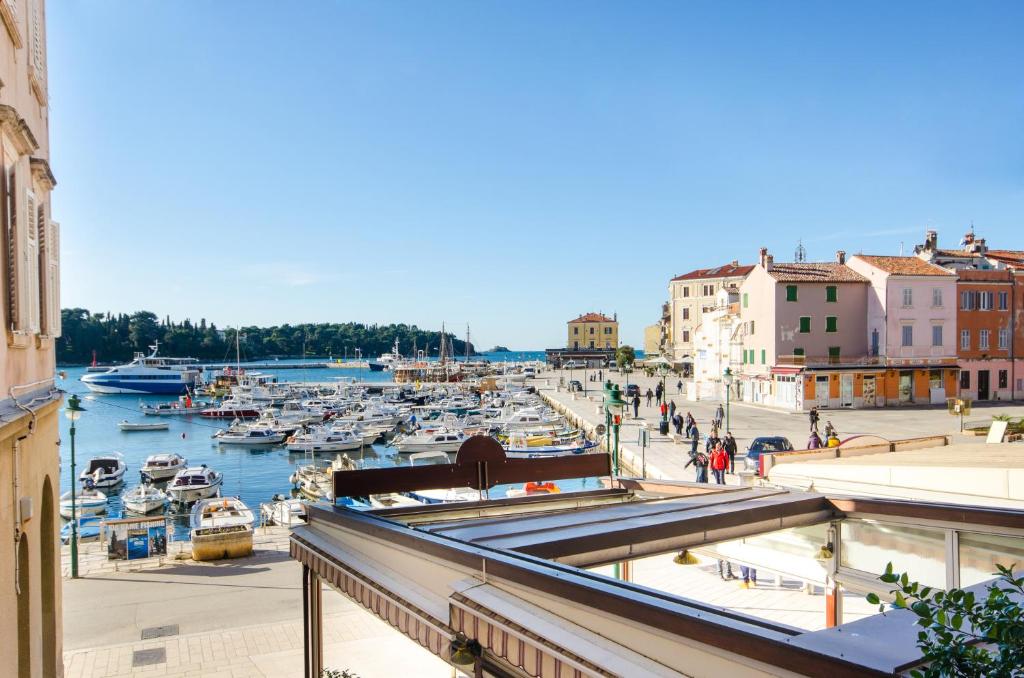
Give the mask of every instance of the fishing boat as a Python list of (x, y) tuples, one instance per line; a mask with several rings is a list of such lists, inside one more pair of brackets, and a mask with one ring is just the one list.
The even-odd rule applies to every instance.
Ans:
[(252, 401), (233, 398), (227, 398), (218, 405), (203, 410), (199, 413), (201, 417), (208, 418), (240, 419), (251, 418), (257, 418), (260, 414), (260, 410)]
[[(107, 509), (107, 496), (96, 488), (77, 491), (75, 499), (75, 510), (78, 515), (96, 515), (106, 513)], [(69, 491), (60, 496), (59, 513), (63, 517), (69, 520), (72, 516), (72, 507), (71, 492)]]
[(139, 408), (144, 415), (151, 416), (168, 416), (198, 414), (204, 410), (210, 408), (211, 404), (207, 402), (193, 400), (188, 394), (180, 397), (176, 401), (154, 404), (140, 403)]
[(163, 482), (171, 479), (181, 470), (187, 468), (187, 459), (176, 453), (158, 453), (147, 457), (139, 472), (143, 483), (154, 483)]
[(183, 394), (199, 380), (201, 372), (196, 358), (180, 358), (158, 357), (159, 341), (150, 346), (151, 354), (136, 353), (130, 363), (113, 367), (101, 372), (88, 373), (80, 379), (91, 391), (106, 394)]
[(271, 428), (253, 427), (241, 426), (243, 427), (233, 427), (226, 430), (219, 431), (212, 436), (220, 444), (225, 445), (229, 444), (236, 445), (268, 445), (279, 444), (285, 440), (287, 434), (275, 430)]
[(361, 448), (364, 444), (362, 436), (356, 435), (349, 430), (340, 429), (319, 428), (306, 433), (298, 433), (288, 438), (286, 447), (289, 452), (334, 452), (354, 450)]
[(203, 561), (250, 556), (253, 549), (253, 513), (238, 496), (226, 498), (209, 498), (198, 501), (193, 508), (191, 516), (191, 525), (192, 559), (198, 561)]
[(148, 484), (142, 484), (124, 492), (121, 496), (123, 504), (126, 510), (137, 514), (144, 515), (164, 507), (167, 500), (166, 493)]
[(118, 425), (119, 429), (124, 432), (151, 431), (164, 431), (169, 429), (169, 424), (166, 422), (146, 423), (140, 422), (130, 422), (127, 420), (123, 420)]
[(393, 445), (401, 453), (409, 453), (430, 451), (445, 452), (456, 452), (467, 439), (466, 434), (462, 431), (450, 431), (443, 428), (433, 432), (421, 432), (395, 439)]
[(176, 474), (169, 484), (166, 491), (167, 498), (172, 502), (179, 504), (188, 504), (203, 499), (214, 497), (218, 495), (223, 482), (223, 474), (210, 469), (205, 465), (183, 469)]
[(509, 438), (509, 442), (503, 445), (507, 458), (537, 458), (567, 456), (584, 453), (598, 446), (597, 442), (589, 440), (581, 436), (575, 440), (570, 442), (550, 445), (531, 445), (521, 436), (514, 435)]
[(289, 527), (306, 523), (306, 505), (302, 500), (295, 498), (287, 498), (279, 493), (273, 497), (271, 502), (261, 504), (260, 510), (262, 522), (265, 524)]
[(109, 487), (115, 487), (121, 483), (127, 468), (121, 453), (111, 453), (91, 458), (85, 469), (81, 472), (79, 478), (81, 482), (91, 482), (93, 486), (98, 488)]
[[(78, 518), (78, 527), (77, 534), (79, 542), (99, 540), (100, 534), (100, 517), (93, 515)], [(72, 536), (73, 526), (73, 522), (67, 522), (61, 529), (61, 543), (70, 545)]]

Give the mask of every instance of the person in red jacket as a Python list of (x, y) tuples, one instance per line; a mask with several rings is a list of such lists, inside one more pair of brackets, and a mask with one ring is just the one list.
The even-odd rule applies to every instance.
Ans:
[(725, 472), (729, 464), (729, 459), (728, 454), (725, 450), (721, 442), (716, 445), (710, 456), (710, 464), (713, 475), (717, 484), (725, 484)]

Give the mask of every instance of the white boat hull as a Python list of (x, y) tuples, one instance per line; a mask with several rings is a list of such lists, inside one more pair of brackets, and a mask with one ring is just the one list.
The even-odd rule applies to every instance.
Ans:
[(169, 424), (164, 422), (165, 423), (141, 424), (129, 424), (123, 423), (119, 424), (119, 429), (124, 432), (151, 431), (164, 431), (169, 429)]
[[(99, 515), (107, 512), (107, 504), (106, 499), (102, 500), (88, 500), (84, 501), (78, 500), (76, 506), (76, 512), (79, 517), (91, 515)], [(61, 500), (59, 507), (59, 512), (62, 517), (70, 520), (72, 516), (72, 508), (70, 500)]]
[(437, 452), (450, 453), (454, 453), (458, 451), (464, 441), (448, 441), (441, 443), (430, 443), (408, 442), (400, 441), (395, 444), (395, 448), (401, 453)]
[(357, 440), (353, 441), (321, 442), (299, 442), (289, 443), (286, 447), (289, 452), (303, 453), (330, 452), (335, 452), (357, 450), (363, 446), (362, 440)]
[(144, 467), (140, 472), (141, 480), (145, 482), (156, 483), (165, 482), (171, 480), (178, 472), (187, 467), (184, 465), (171, 468), (164, 467), (148, 469)]
[(136, 514), (147, 514), (164, 507), (167, 498), (163, 498), (157, 499), (149, 499), (133, 500), (123, 499), (123, 504), (126, 510)]
[(192, 503), (199, 500), (218, 496), (222, 481), (212, 485), (195, 487), (179, 488), (169, 488), (167, 491), (167, 496), (170, 501), (175, 503), (182, 504)]

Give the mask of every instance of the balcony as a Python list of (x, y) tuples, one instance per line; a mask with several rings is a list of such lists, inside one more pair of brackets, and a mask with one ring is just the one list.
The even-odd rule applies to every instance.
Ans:
[(816, 356), (792, 355), (778, 355), (776, 361), (776, 365), (791, 367), (812, 367), (843, 366), (858, 367), (881, 366), (885, 364), (885, 359), (879, 356), (865, 355), (838, 355)]

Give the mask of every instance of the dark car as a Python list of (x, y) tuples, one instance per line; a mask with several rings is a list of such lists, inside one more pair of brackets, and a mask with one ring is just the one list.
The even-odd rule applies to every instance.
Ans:
[(755, 438), (748, 448), (744, 464), (746, 470), (752, 471), (756, 474), (760, 474), (760, 457), (762, 452), (771, 453), (775, 452), (792, 451), (794, 448), (787, 438), (780, 436), (767, 436)]
[(583, 391), (583, 386), (579, 380), (571, 380), (568, 384), (568, 389), (570, 392), (579, 391)]
[(632, 398), (640, 395), (640, 389), (639, 385), (635, 384), (627, 384), (625, 392), (625, 398)]

